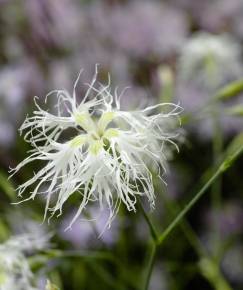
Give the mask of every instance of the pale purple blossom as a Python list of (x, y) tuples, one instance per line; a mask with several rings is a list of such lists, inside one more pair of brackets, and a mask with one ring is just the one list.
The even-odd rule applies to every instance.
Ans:
[(26, 0), (24, 6), (24, 12), (30, 25), (31, 31), (31, 36), (32, 40), (36, 42), (41, 46), (51, 46), (64, 48), (72, 48), (76, 45), (82, 41), (81, 36), (81, 32), (83, 28), (84, 22), (84, 16), (81, 8), (76, 1), (58, 0)]
[(122, 49), (132, 57), (147, 58), (154, 56), (160, 57), (167, 57), (177, 52), (185, 40), (187, 33), (187, 21), (182, 12), (165, 4), (161, 4), (154, 1), (131, 1), (124, 5), (119, 5), (112, 7), (108, 14), (106, 5), (102, 6), (98, 4), (98, 8), (94, 9), (95, 16), (98, 15), (94, 24), (97, 29), (101, 29), (103, 37), (111, 41), (111, 44), (115, 45), (118, 49)]
[[(87, 214), (86, 219), (84, 215), (84, 217), (73, 225), (72, 229), (65, 231), (70, 223), (73, 217), (73, 212), (65, 216), (62, 222), (60, 229), (60, 236), (65, 240), (69, 241), (73, 247), (77, 249), (90, 248), (100, 245), (104, 244), (109, 247), (113, 246), (117, 241), (119, 237), (120, 227), (120, 222), (118, 218), (114, 221), (112, 227), (106, 231), (103, 232), (108, 218), (109, 218), (109, 212), (105, 209), (99, 213), (99, 209), (93, 206)], [(102, 233), (102, 235), (99, 234)]]

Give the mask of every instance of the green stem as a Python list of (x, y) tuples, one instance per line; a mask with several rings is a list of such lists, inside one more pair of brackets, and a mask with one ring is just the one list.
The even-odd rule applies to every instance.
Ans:
[(118, 261), (111, 253), (102, 251), (91, 251), (71, 250), (67, 251), (55, 250), (47, 250), (43, 252), (50, 258), (56, 259), (61, 258), (80, 258), (89, 259), (106, 260), (112, 262), (116, 264), (119, 263), (119, 259)]
[(177, 225), (179, 223), (180, 223), (189, 210), (193, 207), (206, 191), (215, 181), (222, 174), (230, 168), (234, 162), (243, 152), (243, 146), (242, 146), (232, 154), (225, 159), (212, 176), (195, 196), (185, 207), (172, 222), (159, 237), (152, 222), (142, 206), (141, 202), (139, 202), (140, 207), (142, 211), (144, 217), (149, 227), (151, 235), (153, 238), (153, 244), (152, 249), (150, 255), (148, 266), (146, 270), (146, 276), (143, 290), (148, 290), (150, 280), (154, 264), (157, 249), (159, 245), (161, 245), (168, 236)]
[(177, 225), (189, 211), (203, 195), (207, 190), (215, 181), (222, 174), (231, 167), (235, 160), (242, 154), (243, 150), (243, 146), (241, 146), (235, 153), (224, 160), (217, 170), (213, 175), (195, 196), (185, 207), (172, 222), (159, 237), (158, 242), (158, 244), (162, 244), (164, 241)]
[(118, 283), (117, 282), (114, 278), (105, 268), (101, 266), (97, 263), (95, 265), (89, 262), (88, 263), (89, 267), (90, 267), (94, 274), (100, 277), (103, 281), (105, 283), (111, 287), (111, 289), (124, 290), (125, 288)]
[[(219, 112), (217, 108), (216, 103), (215, 105), (212, 113), (213, 131), (213, 153), (214, 165), (217, 166), (219, 165), (219, 158), (222, 153), (223, 145), (223, 139), (222, 132), (219, 120)], [(212, 196), (212, 206), (216, 211), (216, 216), (221, 206), (221, 189), (222, 181), (220, 177), (212, 184), (211, 198)], [(220, 237), (219, 226), (218, 222), (217, 217), (216, 218), (213, 225), (214, 229), (213, 246), (215, 255), (218, 259), (219, 261), (219, 257), (218, 253), (219, 251)]]
[[(212, 115), (213, 127), (214, 131), (213, 146), (213, 153), (214, 165), (217, 166), (219, 165), (219, 159), (222, 153), (223, 145), (223, 139), (221, 127), (219, 121), (219, 113), (216, 108), (215, 109)], [(220, 177), (212, 186), (213, 202), (213, 206), (217, 207), (216, 208), (220, 207), (221, 199), (220, 195), (221, 189), (221, 182)]]
[(148, 290), (150, 280), (154, 264), (155, 260), (156, 253), (158, 244), (158, 234), (153, 223), (148, 215), (144, 209), (142, 204), (140, 200), (139, 201), (138, 203), (141, 210), (144, 218), (149, 228), (151, 236), (153, 240), (152, 247), (149, 258), (148, 265), (146, 269), (145, 280), (143, 289), (146, 290)]
[(16, 194), (14, 188), (12, 184), (9, 180), (8, 177), (5, 172), (4, 172), (0, 170), (0, 189), (2, 189), (5, 194), (6, 192), (6, 194), (12, 202), (15, 201)]
[(232, 290), (231, 286), (230, 286), (221, 273), (220, 268), (218, 264), (215, 260), (210, 260), (206, 258), (202, 258), (199, 264), (199, 267), (203, 276), (207, 279), (214, 288), (216, 290)]
[(149, 285), (152, 272), (155, 260), (155, 258), (157, 250), (157, 244), (153, 242), (152, 248), (150, 253), (148, 266), (146, 270), (146, 273), (144, 286), (143, 288), (144, 290), (148, 290), (149, 289)]
[(153, 223), (148, 215), (144, 209), (142, 204), (140, 200), (139, 201), (138, 203), (141, 210), (144, 218), (147, 223), (148, 226), (152, 237), (155, 243), (157, 243), (158, 239), (158, 234)]
[[(204, 247), (200, 240), (197, 236), (193, 229), (190, 225), (184, 217), (181, 222), (180, 226), (187, 239), (191, 245), (192, 247), (198, 255), (200, 257), (201, 261), (206, 260), (210, 265), (214, 265), (214, 273), (216, 268), (217, 272), (217, 279), (211, 279), (211, 275), (205, 275), (205, 271), (206, 270), (201, 267), (200, 268), (201, 273), (202, 273), (215, 288), (217, 290), (232, 290), (232, 289), (221, 273), (220, 271), (220, 267), (217, 261), (210, 256), (208, 252)], [(176, 203), (167, 199), (166, 196), (162, 195), (165, 203), (170, 212), (173, 213), (178, 212), (178, 208), (179, 208)], [(204, 267), (207, 269), (207, 272), (210, 267)], [(201, 266), (203, 263), (200, 263)]]
[(224, 87), (218, 91), (214, 97), (217, 100), (226, 100), (238, 95), (243, 91), (243, 79), (242, 79), (232, 82)]
[[(199, 256), (208, 256), (208, 254), (206, 250), (204, 248), (200, 240), (197, 236), (190, 224), (189, 224), (185, 218), (183, 218), (180, 227), (181, 225), (181, 230), (182, 230), (185, 236), (192, 247)], [(165, 204), (170, 214), (176, 214), (180, 209), (178, 205), (172, 200), (170, 200), (164, 195), (166, 194), (162, 194), (163, 201)]]

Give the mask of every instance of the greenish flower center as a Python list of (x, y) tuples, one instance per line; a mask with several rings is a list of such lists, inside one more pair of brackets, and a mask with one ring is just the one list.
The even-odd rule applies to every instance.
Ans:
[(93, 118), (88, 112), (81, 112), (83, 113), (78, 113), (74, 116), (75, 118), (75, 122), (85, 130), (87, 134), (79, 135), (77, 136), (70, 141), (70, 147), (79, 147), (85, 145), (89, 145), (89, 152), (94, 155), (98, 155), (99, 152), (104, 148), (107, 141), (109, 142), (111, 138), (118, 137), (119, 135), (119, 130), (115, 128), (108, 128), (108, 126), (113, 120), (115, 116), (115, 112), (104, 112), (98, 120), (98, 121)]

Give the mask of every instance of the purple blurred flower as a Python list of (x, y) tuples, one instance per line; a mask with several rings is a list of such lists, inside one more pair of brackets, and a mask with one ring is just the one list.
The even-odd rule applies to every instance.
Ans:
[(0, 119), (0, 145), (5, 146), (3, 147), (8, 147), (13, 141), (15, 137), (15, 130), (13, 126), (10, 123)]
[[(118, 88), (118, 92), (122, 92), (121, 103), (122, 107), (127, 109), (142, 108), (152, 103), (153, 99), (149, 92), (143, 87), (134, 84), (131, 73), (129, 70), (129, 65), (127, 57), (122, 53), (113, 50), (109, 50), (97, 45), (93, 45), (90, 50), (86, 50), (79, 52), (83, 57), (79, 59), (79, 53), (75, 54), (71, 57), (60, 60), (52, 61), (49, 66), (48, 88), (62, 88), (67, 90), (71, 90), (73, 86), (73, 75), (69, 72), (76, 72), (80, 70), (80, 68), (84, 70), (82, 77), (84, 79), (84, 83), (89, 81), (92, 77), (93, 73), (92, 69), (98, 62), (100, 65), (100, 75), (101, 81), (107, 81), (109, 71), (111, 76), (113, 89)], [(125, 89), (124, 88), (125, 85), (129, 85)]]
[(27, 18), (30, 24), (31, 32), (31, 36), (35, 42), (39, 43), (40, 47), (44, 44), (58, 46), (62, 48), (69, 48), (74, 46), (81, 41), (81, 33), (84, 21), (83, 13), (81, 9), (75, 1), (59, 0), (26, 0), (25, 3), (25, 10)]
[(111, 41), (117, 48), (129, 53), (132, 57), (147, 58), (151, 56), (163, 57), (167, 57), (174, 53), (176, 53), (184, 41), (187, 34), (187, 22), (185, 17), (181, 11), (167, 5), (162, 5), (157, 2), (149, 1), (133, 1), (123, 6), (116, 6), (111, 9), (107, 15), (107, 6), (98, 6), (100, 9), (93, 9), (92, 13), (95, 13), (95, 17), (92, 18), (96, 20), (95, 27), (99, 30), (101, 30), (102, 35)]
[(223, 205), (223, 207), (219, 210), (207, 210), (206, 216), (205, 218), (206, 224), (208, 228), (212, 228), (210, 227), (215, 224), (219, 226), (220, 233), (222, 237), (227, 237), (234, 234), (238, 234), (243, 232), (243, 208), (238, 201), (232, 201)]
[(204, 5), (203, 9), (198, 10), (197, 17), (198, 22), (202, 29), (205, 29), (212, 32), (219, 32), (227, 30), (241, 38), (243, 37), (242, 24), (243, 6), (243, 2), (240, 0), (230, 0), (232, 1), (224, 0), (217, 0), (215, 1), (211, 1)]
[(240, 244), (236, 244), (227, 251), (224, 257), (222, 262), (222, 266), (223, 270), (230, 281), (236, 284), (241, 284), (242, 286), (243, 280), (243, 275), (242, 277), (243, 269), (243, 246)]
[(0, 72), (0, 118), (1, 122), (0, 129), (0, 144), (5, 145), (10, 145), (14, 141), (15, 133), (16, 129), (15, 128), (24, 111), (26, 104), (27, 99), (34, 88), (39, 90), (40, 86), (40, 79), (38, 70), (34, 63), (30, 61), (24, 60), (15, 65), (10, 65), (3, 68)]
[(111, 228), (104, 231), (104, 228), (107, 222), (109, 216), (109, 212), (104, 209), (104, 210), (100, 212), (99, 216), (97, 216), (97, 209), (92, 208), (90, 214), (90, 219), (86, 218), (77, 222), (73, 224), (72, 229), (66, 230), (71, 221), (73, 217), (73, 213), (71, 213), (64, 219), (59, 232), (60, 236), (65, 240), (69, 241), (75, 248), (86, 248), (95, 247), (100, 245), (100, 240), (107, 246), (111, 247), (118, 240), (120, 227), (119, 222), (119, 218), (115, 219)]

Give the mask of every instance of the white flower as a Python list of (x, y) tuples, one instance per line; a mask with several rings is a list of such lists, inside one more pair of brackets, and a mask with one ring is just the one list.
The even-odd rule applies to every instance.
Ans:
[[(57, 90), (48, 94), (57, 93), (57, 116), (45, 111), (36, 103), (37, 109), (32, 117), (27, 118), (20, 130), (27, 130), (25, 138), (34, 148), (30, 156), (23, 161), (14, 169), (14, 173), (19, 170), (25, 165), (36, 160), (45, 161), (46, 165), (41, 169), (29, 180), (18, 187), (19, 197), (30, 186), (35, 185), (29, 199), (34, 199), (37, 194), (45, 194), (46, 199), (45, 218), (49, 210), (53, 215), (58, 212), (61, 216), (63, 206), (70, 196), (75, 194), (80, 196), (79, 208), (69, 226), (69, 229), (86, 207), (89, 202), (99, 202), (100, 207), (107, 206), (110, 212), (106, 227), (109, 226), (117, 212), (121, 201), (129, 211), (135, 211), (137, 196), (146, 196), (152, 208), (154, 207), (155, 198), (151, 172), (149, 166), (157, 169), (160, 175), (160, 169), (165, 169), (169, 143), (173, 145), (178, 149), (174, 141), (178, 134), (168, 132), (171, 123), (182, 109), (177, 105), (168, 103), (155, 105), (142, 110), (127, 112), (120, 109), (120, 97), (115, 90), (114, 97), (111, 93), (110, 80), (106, 86), (96, 82), (97, 72), (96, 66), (96, 72), (80, 104), (77, 103), (76, 88), (79, 78), (76, 80), (72, 96), (67, 92), (62, 90)], [(78, 134), (70, 140), (62, 142), (67, 128), (75, 128)], [(64, 107), (67, 112), (62, 112)], [(156, 110), (160, 111), (155, 114)], [(54, 206), (50, 205), (54, 202)]]
[(196, 34), (187, 42), (182, 50), (179, 65), (179, 76), (184, 80), (192, 80), (197, 81), (209, 88), (216, 88), (221, 85), (226, 81), (234, 80), (242, 74), (241, 63), (241, 47), (232, 37), (226, 34), (218, 35), (214, 35), (209, 33), (201, 32)]
[(38, 290), (34, 285), (34, 276), (30, 269), (28, 261), (24, 253), (27, 252), (43, 248), (47, 241), (47, 238), (38, 238), (29, 234), (19, 236), (15, 236), (11, 238), (3, 244), (0, 244), (0, 290)]

